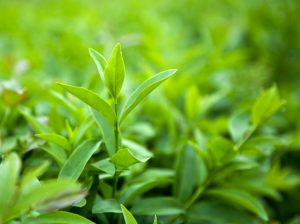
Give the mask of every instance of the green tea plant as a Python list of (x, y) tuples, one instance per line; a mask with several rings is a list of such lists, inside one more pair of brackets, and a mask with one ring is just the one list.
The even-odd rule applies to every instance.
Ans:
[[(59, 82), (41, 98), (43, 102), (23, 105), (23, 93), (3, 96), (8, 109), (7, 115), (2, 119), (1, 136), (6, 143), (1, 151), (0, 178), (0, 223), (116, 223), (134, 224), (139, 223), (185, 224), (205, 223), (267, 223), (272, 221), (274, 211), (269, 200), (280, 200), (282, 196), (281, 192), (292, 189), (300, 184), (300, 177), (287, 168), (282, 167), (274, 152), (285, 146), (272, 127), (272, 121), (281, 116), (276, 114), (284, 104), (275, 85), (263, 91), (252, 106), (231, 112), (226, 119), (217, 120), (219, 115), (216, 111), (221, 107), (226, 92), (219, 92), (206, 96), (201, 96), (197, 83), (186, 87), (185, 93), (174, 91), (183, 89), (185, 83), (192, 83), (191, 77), (185, 77), (169, 79), (177, 70), (172, 69), (161, 72), (147, 79), (128, 95), (124, 94), (125, 68), (120, 44), (116, 44), (108, 60), (100, 53), (90, 48), (89, 52), (96, 65), (102, 85), (106, 90), (75, 86)], [(139, 111), (137, 107), (144, 99), (169, 78), (163, 87), (166, 93), (145, 104)], [(14, 144), (7, 144), (11, 130), (5, 128), (8, 123), (15, 123), (19, 133), (19, 137), (13, 137)], [(25, 129), (16, 124), (21, 119), (19, 114), (26, 120)], [(178, 95), (182, 97), (178, 106)]]

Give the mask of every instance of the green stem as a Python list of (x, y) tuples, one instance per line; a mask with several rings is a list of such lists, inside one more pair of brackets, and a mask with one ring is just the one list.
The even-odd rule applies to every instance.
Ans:
[(242, 140), (238, 142), (237, 145), (234, 146), (234, 150), (238, 151), (250, 138), (256, 130), (258, 126), (257, 125), (253, 125), (249, 130), (247, 134), (244, 138), (240, 139)]
[[(119, 148), (119, 130), (118, 113), (118, 106), (116, 98), (114, 101), (114, 106), (116, 118), (114, 134), (115, 134), (115, 152), (117, 152)], [(118, 183), (119, 174), (121, 174), (117, 171), (117, 167), (115, 165), (115, 171), (116, 169), (113, 179), (113, 185), (112, 194), (112, 198), (115, 198), (116, 196), (117, 187)]]

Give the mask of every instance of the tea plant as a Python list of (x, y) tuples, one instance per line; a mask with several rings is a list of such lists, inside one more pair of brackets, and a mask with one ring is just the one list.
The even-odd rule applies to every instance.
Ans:
[[(103, 55), (92, 49), (89, 52), (96, 65), (102, 85), (107, 89), (95, 91), (91, 89), (58, 82), (43, 98), (44, 104), (25, 107), (21, 105), (25, 96), (23, 91), (10, 94), (2, 91), (3, 102), (7, 104), (7, 115), (2, 120), (1, 133), (5, 142), (1, 152), (3, 159), (0, 166), (0, 193), (0, 223), (124, 223), (128, 224), (143, 223), (267, 223), (272, 220), (273, 210), (268, 201), (281, 199), (281, 192), (292, 189), (300, 184), (299, 176), (282, 167), (274, 152), (286, 145), (274, 132), (269, 122), (271, 118), (284, 104), (275, 85), (263, 91), (251, 108), (247, 107), (233, 113), (220, 124), (207, 115), (212, 114), (227, 93), (219, 92), (206, 96), (201, 96), (197, 85), (187, 86), (185, 94), (176, 91), (181, 89), (184, 84), (184, 77), (175, 81), (171, 79), (163, 85), (166, 92), (143, 106), (139, 112), (136, 108), (146, 97), (175, 73), (174, 69), (167, 70), (150, 77), (127, 96), (123, 88), (126, 75), (120, 44), (116, 44), (108, 60)], [(6, 142), (10, 132), (7, 123), (17, 123), (20, 113), (31, 127), (20, 131), (22, 135), (13, 138), (13, 145)], [(38, 116), (37, 110), (41, 110), (46, 117)], [(182, 97), (178, 107), (176, 94)], [(24, 164), (22, 169), (20, 157)]]

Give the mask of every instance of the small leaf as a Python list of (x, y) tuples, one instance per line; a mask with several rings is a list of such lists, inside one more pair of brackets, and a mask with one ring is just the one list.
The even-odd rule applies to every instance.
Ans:
[(231, 118), (229, 122), (229, 129), (232, 139), (236, 142), (238, 142), (246, 133), (248, 129), (249, 131), (250, 125), (250, 121), (248, 113), (239, 113), (231, 117)]
[(144, 156), (143, 154), (139, 154), (127, 148), (124, 148), (119, 150), (111, 157), (111, 162), (121, 169), (125, 169), (134, 164), (142, 162), (143, 163), (150, 159), (152, 157), (148, 155)]
[(53, 143), (68, 151), (72, 150), (71, 149), (71, 146), (68, 140), (63, 136), (52, 133), (46, 134), (47, 133), (43, 134), (36, 134), (36, 136), (46, 141), (52, 142)]
[(77, 180), (81, 174), (85, 167), (88, 161), (99, 147), (101, 143), (102, 142), (96, 142), (92, 140), (87, 140), (77, 147), (66, 161), (63, 166), (59, 174), (59, 178), (66, 178), (74, 180)]
[(125, 67), (122, 55), (121, 49), (121, 45), (117, 44), (114, 48), (110, 57), (107, 62), (107, 64), (104, 71), (105, 83), (110, 92), (114, 99), (116, 99), (120, 92), (124, 81), (125, 75)]
[(32, 127), (36, 133), (43, 133), (48, 132), (50, 131), (48, 126), (38, 121), (37, 120), (36, 118), (29, 113), (27, 108), (23, 107), (22, 106), (19, 110), (19, 112), (23, 115), (26, 120)]
[(145, 81), (139, 86), (137, 88), (129, 97), (121, 112), (120, 117), (120, 124), (134, 108), (149, 94), (163, 82), (175, 73), (178, 70), (172, 69), (158, 73), (157, 75), (156, 75), (150, 78)]
[(59, 147), (55, 145), (50, 145), (52, 146), (45, 146), (41, 147), (42, 150), (46, 152), (50, 155), (51, 155), (54, 160), (61, 166), (63, 165), (67, 157), (66, 152), (61, 148), (59, 148)]
[(83, 217), (73, 213), (62, 211), (58, 211), (52, 213), (39, 215), (38, 217), (30, 218), (25, 220), (24, 224), (68, 224), (72, 223), (73, 224), (95, 224), (95, 223)]
[(169, 197), (154, 197), (152, 198), (148, 198), (139, 200), (132, 208), (132, 212), (133, 214), (142, 215), (177, 215), (182, 214), (184, 213), (184, 209), (183, 209), (181, 204), (177, 199)]
[(15, 193), (16, 187), (17, 182), (21, 166), (21, 162), (19, 158), (16, 153), (10, 153), (0, 165), (0, 190), (1, 194), (0, 199), (0, 221), (2, 220), (2, 216), (6, 213), (4, 212), (12, 206), (12, 200)]
[(115, 172), (115, 168), (114, 164), (109, 161), (110, 159), (108, 158), (106, 159), (104, 159), (99, 161), (92, 164), (92, 166), (99, 170), (100, 170), (112, 176), (113, 176)]
[(156, 215), (155, 215), (153, 224), (158, 224), (157, 217)]
[(91, 48), (89, 50), (90, 55), (94, 61), (97, 67), (100, 77), (104, 84), (105, 81), (104, 76), (104, 70), (107, 64), (107, 62), (104, 56), (95, 50)]
[(95, 93), (85, 88), (81, 87), (80, 87), (58, 83), (58, 85), (59, 85), (72, 94), (77, 97), (83, 102), (87, 104), (91, 107), (97, 111), (112, 125), (114, 125), (116, 118), (115, 119), (115, 114), (113, 110), (108, 103), (107, 103), (100, 97)]
[(283, 104), (284, 103), (280, 98), (276, 85), (275, 85), (270, 88), (264, 91), (257, 100), (252, 109), (252, 123), (256, 126), (260, 124), (265, 120), (268, 118), (277, 111)]
[(213, 189), (215, 190), (210, 190), (206, 192), (207, 194), (221, 198), (231, 203), (235, 203), (241, 206), (257, 215), (266, 222), (268, 220), (268, 216), (266, 211), (260, 201), (247, 192), (235, 189)]
[(121, 207), (122, 211), (125, 221), (126, 224), (137, 224), (137, 222), (133, 216), (126, 208), (126, 207), (121, 204)]

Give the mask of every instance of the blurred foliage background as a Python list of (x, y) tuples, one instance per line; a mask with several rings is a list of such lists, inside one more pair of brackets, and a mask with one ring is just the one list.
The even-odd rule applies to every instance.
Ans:
[[(280, 158), (280, 163), (297, 173), (300, 169), (300, 120), (299, 116), (300, 106), (300, 65), (299, 61), (300, 47), (300, 24), (299, 20), (300, 4), (299, 0), (274, 0), (270, 1), (258, 0), (245, 1), (231, 0), (218, 1), (214, 0), (171, 0), (149, 1), (125, 0), (121, 1), (111, 0), (63, 0), (24, 1), (18, 0), (0, 0), (0, 81), (3, 85), (9, 80), (17, 80), (21, 89), (25, 88), (28, 96), (27, 105), (31, 105), (44, 97), (43, 92), (56, 81), (64, 81), (100, 90), (97, 71), (88, 54), (88, 48), (92, 47), (107, 56), (117, 41), (122, 44), (127, 74), (130, 81), (127, 81), (125, 91), (151, 74), (171, 67), (178, 69), (178, 74), (164, 88), (165, 94), (173, 103), (174, 108), (183, 109), (183, 100), (193, 86), (197, 86), (200, 96), (211, 94), (218, 94), (223, 98), (199, 125), (208, 133), (225, 133), (227, 116), (238, 110), (248, 109), (262, 89), (276, 83), (283, 97), (287, 102), (280, 118), (269, 121), (276, 128), (268, 131), (275, 132), (285, 141), (284, 148), (272, 156)], [(300, 188), (285, 192), (283, 202), (274, 203), (275, 217), (283, 222), (300, 213)], [(160, 110), (155, 103), (150, 101), (146, 106), (145, 113), (155, 113)], [(0, 113), (4, 115), (3, 100), (0, 104)], [(5, 135), (13, 132), (8, 126)], [(163, 126), (154, 120), (156, 126)]]

